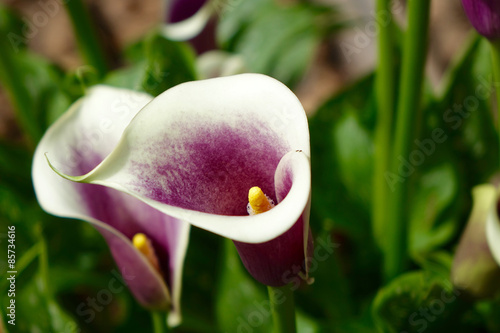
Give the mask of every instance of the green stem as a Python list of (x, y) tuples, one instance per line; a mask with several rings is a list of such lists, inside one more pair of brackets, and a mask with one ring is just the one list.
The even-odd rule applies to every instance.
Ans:
[(390, 22), (386, 22), (382, 20), (378, 21), (379, 30), (378, 43), (378, 65), (375, 84), (377, 103), (377, 120), (375, 134), (375, 145), (376, 149), (375, 158), (373, 185), (372, 216), (374, 236), (380, 247), (384, 247), (383, 240), (385, 239), (384, 234), (387, 218), (387, 210), (388, 206), (387, 199), (387, 186), (385, 178), (385, 173), (389, 168), (389, 162), (391, 145), (392, 129), (392, 119), (394, 111), (394, 98), (395, 92), (394, 85), (394, 54), (392, 30), (392, 15), (390, 11), (391, 0), (377, 0), (377, 14), (388, 13)]
[(268, 286), (268, 290), (274, 325), (274, 333), (292, 333), (296, 332), (296, 325), (294, 303), (294, 297), (293, 292), (290, 286), (287, 285), (282, 287), (274, 287)]
[(387, 229), (388, 247), (385, 253), (384, 273), (386, 280), (390, 280), (404, 271), (407, 258), (407, 209), (409, 200), (408, 196), (409, 178), (413, 172), (404, 168), (403, 161), (408, 161), (415, 135), (415, 129), (421, 118), (420, 102), (424, 75), (427, 46), (430, 0), (408, 0), (408, 29), (403, 47), (402, 62), (402, 69), (400, 83), (399, 98), (397, 106), (397, 118), (393, 154), (391, 158), (391, 168), (393, 179), (387, 182), (391, 190)]
[(40, 276), (42, 281), (42, 285), (45, 290), (42, 291), (47, 295), (50, 295), (50, 298), (52, 298), (52, 291), (49, 284), (49, 270), (48, 251), (46, 242), (43, 234), (41, 225), (37, 224), (36, 226), (39, 239), (38, 243), (40, 248), (39, 261), (39, 266)]
[(7, 93), (12, 104), (17, 120), (27, 137), (29, 143), (33, 148), (42, 135), (41, 128), (37, 126), (37, 122), (34, 118), (32, 100), (28, 91), (23, 81), (24, 72), (19, 64), (15, 59), (14, 51), (7, 41), (6, 35), (0, 36), (0, 79), (2, 86)]
[(98, 40), (96, 32), (84, 4), (83, 4), (82, 0), (73, 0), (65, 2), (67, 10), (72, 22), (78, 45), (83, 58), (87, 63), (95, 68), (99, 77), (103, 77), (107, 71), (107, 62)]
[[(35, 260), (40, 253), (41, 249), (41, 243), (37, 243), (34, 245), (22, 255), (22, 257), (16, 262), (15, 267), (18, 276)], [(9, 282), (9, 281), (5, 279), (1, 282), (0, 287), (0, 291), (2, 291), (6, 290)], [(1, 329), (0, 332), (2, 332)]]
[(497, 129), (499, 144), (500, 148), (500, 42), (496, 41), (496, 42), (492, 41), (490, 42), (491, 48), (492, 61), (493, 67), (493, 71), (494, 79), (493, 86), (495, 87), (496, 93), (497, 117), (497, 121), (498, 125)]
[(152, 321), (153, 327), (153, 332), (156, 333), (166, 333), (167, 331), (165, 313), (163, 312), (152, 311), (151, 314)]

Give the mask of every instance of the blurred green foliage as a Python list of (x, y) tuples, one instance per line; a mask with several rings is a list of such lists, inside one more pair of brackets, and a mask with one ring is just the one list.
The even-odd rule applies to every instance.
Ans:
[[(381, 256), (370, 225), (371, 183), (374, 157), (373, 136), (376, 113), (372, 74), (347, 87), (320, 107), (310, 119), (313, 183), (311, 225), (316, 244), (329, 239), (337, 245), (335, 251), (311, 271), (316, 283), (301, 288), (296, 294), (299, 332), (479, 332), (500, 330), (500, 299), (473, 303), (450, 290), (449, 275), (451, 257), (470, 210), (470, 191), (473, 186), (487, 181), (496, 169), (498, 149), (490, 102), (491, 70), (486, 44), (476, 39), (472, 40), (450, 68), (444, 88), (439, 95), (427, 89), (423, 124), (419, 124), (419, 141), (431, 138), (435, 129), (442, 129), (447, 140), (434, 144), (433, 150), (407, 181), (412, 183), (408, 239), (412, 261), (411, 271), (384, 285), (381, 280)], [(112, 302), (91, 316), (78, 311), (89, 297), (93, 297), (115, 277), (116, 269), (104, 241), (98, 232), (84, 222), (49, 216), (39, 208), (31, 186), (30, 165), (34, 147), (28, 141), (14, 142), (2, 137), (0, 141), (0, 295), (0, 312), (8, 332), (145, 332), (151, 329), (149, 314), (136, 303), (128, 290), (114, 294)], [(91, 85), (99, 83), (139, 90), (155, 95), (179, 83), (196, 79), (196, 55), (188, 44), (171, 41), (152, 33), (122, 52), (124, 67), (109, 73), (100, 83), (92, 68), (83, 67), (68, 74), (22, 46), (15, 54), (10, 48), (0, 52), (11, 52), (19, 72), (16, 78), (25, 88), (25, 101), (29, 107), (29, 119), (41, 134)], [(268, 0), (234, 2), (221, 11), (217, 36), (220, 47), (229, 52), (242, 55), (249, 70), (274, 76), (293, 88), (310, 66), (319, 43), (340, 26), (337, 11), (303, 2), (284, 8)], [(182, 304), (184, 321), (174, 332), (239, 332), (246, 318), (255, 310), (262, 314), (262, 325), (250, 328), (252, 332), (270, 332), (271, 319), (266, 312), (266, 289), (252, 279), (244, 269), (231, 242), (195, 228), (192, 233), (184, 271)], [(8, 225), (16, 225), (17, 280), (16, 284), (17, 326), (7, 325), (6, 268), (6, 234)], [(466, 117), (447, 112), (476, 94), (479, 86), (490, 92), (486, 99), (478, 98), (478, 107)], [(0, 37), (22, 29), (22, 21), (13, 13), (0, 6)], [(0, 71), (0, 83), (7, 89), (12, 78)]]

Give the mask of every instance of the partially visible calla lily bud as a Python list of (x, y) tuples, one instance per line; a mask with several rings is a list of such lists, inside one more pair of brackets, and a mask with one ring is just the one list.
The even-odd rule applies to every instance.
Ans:
[[(307, 281), (308, 259), (312, 247), (309, 223), (311, 180), (309, 131), (305, 111), (293, 92), (277, 80), (261, 74), (244, 74), (184, 83), (162, 93), (145, 106), (129, 124), (118, 144), (103, 162), (83, 176), (71, 177), (54, 167), (55, 171), (65, 178), (76, 182), (101, 185), (127, 193), (167, 215), (233, 240), (245, 266), (255, 279), (269, 286), (282, 286), (301, 278)], [(57, 161), (47, 149), (49, 161)]]
[(492, 40), (500, 39), (500, 0), (461, 0), (466, 14), (474, 28), (482, 35)]
[(104, 86), (96, 86), (88, 91), (87, 95), (78, 101), (48, 129), (39, 144), (35, 153), (32, 171), (33, 183), (38, 202), (45, 211), (57, 216), (79, 219), (89, 222), (101, 233), (107, 243), (124, 280), (139, 303), (148, 309), (169, 312), (169, 325), (174, 326), (180, 323), (180, 299), (182, 270), (188, 242), (189, 224), (161, 213), (137, 199), (116, 190), (97, 185), (74, 183), (60, 177), (52, 171), (47, 163), (45, 154), (49, 153), (59, 169), (69, 174), (77, 174), (89, 171), (101, 162), (115, 147), (128, 124), (141, 108), (151, 101), (152, 97), (147, 94)]
[(163, 2), (165, 17), (165, 23), (162, 29), (162, 32), (164, 36), (172, 40), (183, 41), (192, 39), (200, 33), (206, 25), (213, 13), (213, 6), (209, 0), (168, 0)]
[(453, 285), (475, 299), (480, 299), (494, 296), (500, 289), (500, 267), (493, 257), (494, 254), (499, 255), (500, 251), (495, 252), (491, 246), (488, 246), (487, 238), (495, 238), (497, 249), (500, 242), (500, 223), (497, 227), (496, 235), (487, 229), (496, 228), (490, 226), (495, 218), (497, 223), (498, 221), (496, 210), (498, 197), (498, 192), (495, 186), (488, 184), (484, 184), (474, 188), (472, 193), (473, 199), (473, 208), (468, 223), (460, 241), (455, 255), (451, 272), (451, 277)]
[[(499, 218), (500, 210), (500, 193), (497, 193), (497, 199), (495, 203), (491, 208), (488, 217), (486, 225), (486, 234), (488, 242), (489, 248), (498, 265), (500, 265), (500, 222)], [(500, 281), (500, 279), (496, 281)]]

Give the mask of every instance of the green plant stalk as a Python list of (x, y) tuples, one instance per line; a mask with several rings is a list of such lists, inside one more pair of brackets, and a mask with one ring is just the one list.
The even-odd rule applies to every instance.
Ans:
[(391, 159), (391, 171), (396, 180), (391, 183), (388, 216), (388, 221), (386, 233), (388, 240), (388, 246), (385, 251), (384, 274), (386, 280), (390, 280), (400, 274), (405, 269), (407, 258), (407, 219), (407, 208), (410, 201), (408, 197), (409, 174), (400, 174), (401, 159), (408, 160), (415, 135), (415, 128), (421, 117), (420, 105), (426, 58), (430, 4), (430, 0), (408, 0), (408, 27), (403, 48), (399, 96), (397, 107), (397, 115), (394, 147)]
[(5, 326), (4, 322), (3, 321), (4, 315), (2, 311), (0, 309), (0, 332), (9, 333), (9, 332)]
[(74, 30), (78, 46), (85, 62), (95, 68), (99, 77), (102, 78), (106, 73), (108, 68), (106, 58), (98, 40), (97, 35), (86, 8), (82, 1), (82, 0), (65, 1), (66, 8), (71, 20)]
[(293, 292), (289, 284), (282, 287), (274, 287), (268, 286), (269, 299), (274, 325), (274, 333), (296, 333), (296, 324)]
[[(41, 251), (41, 245), (40, 243), (36, 243), (21, 256), (19, 260), (16, 261), (15, 268), (15, 272), (16, 271), (18, 276), (37, 258)], [(0, 291), (2, 291), (8, 290), (7, 289), (9, 282), (8, 280), (4, 279), (0, 285)]]
[(53, 297), (52, 291), (49, 284), (49, 268), (48, 251), (47, 244), (44, 237), (42, 230), (41, 223), (36, 226), (39, 239), (38, 243), (39, 243), (40, 252), (39, 257), (39, 268), (40, 276), (42, 281), (43, 291), (46, 295), (48, 295), (51, 300)]
[(156, 333), (166, 333), (167, 331), (166, 320), (165, 313), (163, 312), (151, 311), (151, 315), (153, 327), (153, 332)]
[(23, 131), (28, 139), (29, 145), (33, 148), (42, 135), (41, 129), (36, 125), (37, 121), (33, 117), (33, 107), (30, 95), (22, 79), (23, 71), (15, 60), (13, 50), (7, 42), (6, 35), (0, 37), (0, 83), (5, 90), (12, 104), (18, 122)]
[(372, 227), (375, 239), (380, 247), (383, 247), (384, 234), (387, 217), (387, 210), (388, 206), (387, 199), (387, 184), (385, 178), (385, 172), (389, 170), (389, 162), (391, 146), (392, 130), (392, 119), (394, 111), (394, 98), (395, 94), (394, 83), (394, 60), (392, 28), (392, 15), (390, 11), (391, 0), (377, 0), (377, 13), (388, 13), (390, 16), (390, 20), (386, 25), (383, 21), (378, 21), (379, 32), (378, 39), (378, 64), (375, 81), (375, 87), (377, 103), (377, 120), (375, 132), (375, 159), (373, 181), (372, 216)]
[[(497, 116), (497, 122), (498, 126), (497, 129), (499, 144), (500, 148), (500, 41), (490, 41), (492, 60), (494, 80), (493, 85), (495, 89), (496, 96)], [(499, 163), (500, 166), (500, 160)]]

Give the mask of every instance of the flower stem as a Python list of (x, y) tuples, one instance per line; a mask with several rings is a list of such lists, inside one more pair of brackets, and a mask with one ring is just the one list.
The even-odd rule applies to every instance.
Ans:
[(151, 315), (153, 327), (153, 332), (156, 333), (165, 333), (169, 330), (167, 330), (165, 314), (164, 312), (152, 311), (151, 310)]
[(296, 332), (296, 325), (294, 303), (294, 297), (292, 289), (288, 284), (282, 287), (274, 287), (268, 286), (268, 290), (274, 325), (274, 333), (292, 333)]
[(52, 298), (53, 295), (49, 283), (50, 280), (49, 273), (48, 248), (42, 232), (42, 226), (38, 226), (40, 241), (39, 239), (40, 248), (39, 263), (40, 269), (40, 275), (43, 282), (44, 293)]
[(378, 41), (378, 65), (375, 84), (377, 104), (377, 120), (375, 134), (375, 160), (373, 182), (372, 221), (372, 226), (375, 238), (379, 245), (383, 247), (383, 235), (387, 218), (387, 210), (388, 206), (387, 201), (387, 185), (385, 179), (385, 173), (389, 168), (389, 162), (391, 145), (392, 129), (392, 119), (394, 111), (394, 60), (392, 28), (392, 16), (390, 12), (391, 0), (377, 0), (377, 15), (385, 13), (389, 16), (390, 22), (378, 21), (379, 32)]
[(496, 93), (497, 118), (497, 122), (498, 126), (497, 129), (499, 144), (500, 148), (500, 42), (496, 41), (490, 41), (492, 59), (493, 69), (493, 73), (494, 77), (493, 86), (495, 87)]
[(82, 0), (73, 0), (65, 2), (67, 11), (71, 19), (79, 48), (83, 58), (87, 63), (95, 68), (99, 77), (103, 77), (107, 71), (107, 61), (100, 45), (93, 25), (84, 4), (83, 4)]
[(399, 98), (397, 106), (397, 116), (393, 154), (391, 158), (391, 168), (393, 179), (389, 184), (391, 190), (389, 203), (388, 222), (386, 233), (388, 240), (388, 246), (385, 253), (384, 273), (386, 280), (390, 280), (402, 272), (405, 268), (407, 257), (407, 217), (409, 177), (412, 173), (411, 171), (401, 172), (402, 162), (408, 160), (415, 134), (415, 129), (421, 117), (420, 103), (424, 74), (427, 46), (430, 0), (408, 0), (408, 29), (403, 47), (402, 62), (402, 68), (400, 82)]

